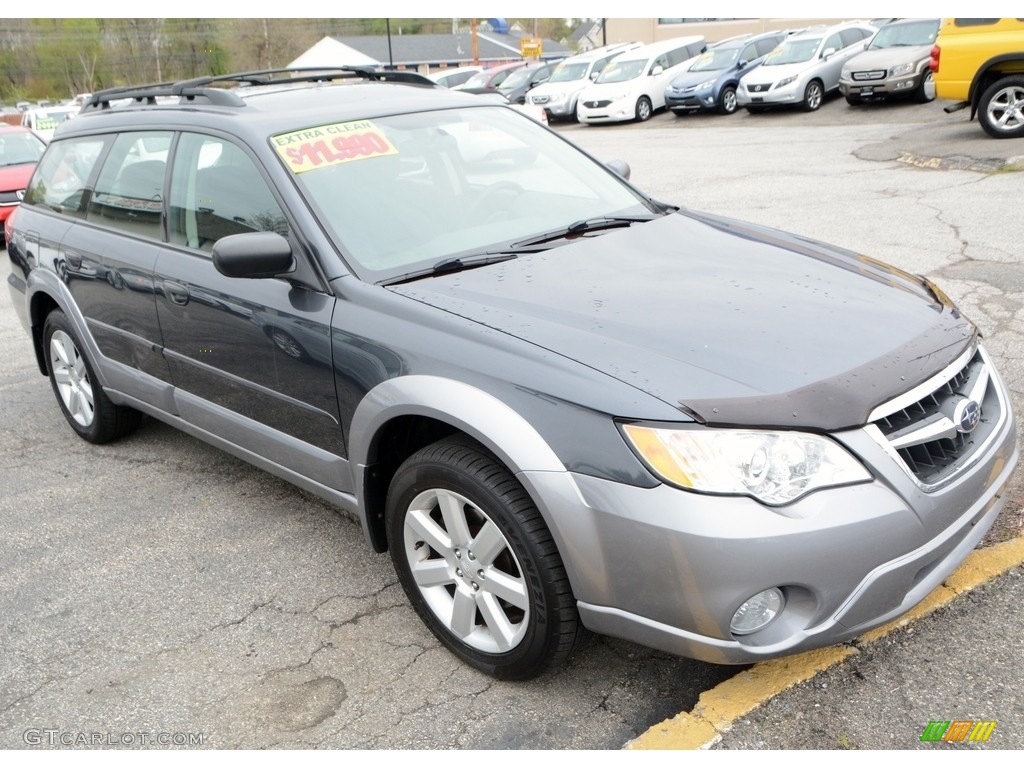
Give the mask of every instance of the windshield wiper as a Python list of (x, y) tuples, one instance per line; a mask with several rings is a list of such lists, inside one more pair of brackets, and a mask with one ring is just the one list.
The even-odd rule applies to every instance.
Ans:
[(391, 286), (430, 277), (440, 276), (510, 260), (517, 258), (517, 254), (512, 252), (491, 252), (475, 257), (458, 257), (445, 259), (429, 267), (413, 271), (382, 281), (379, 285)]
[(548, 232), (512, 244), (513, 249), (527, 247), (558, 239), (567, 238), (593, 231), (630, 226), (634, 223), (650, 221), (660, 216), (656, 214), (648, 214), (639, 216), (614, 216), (598, 217), (580, 220), (566, 227)]

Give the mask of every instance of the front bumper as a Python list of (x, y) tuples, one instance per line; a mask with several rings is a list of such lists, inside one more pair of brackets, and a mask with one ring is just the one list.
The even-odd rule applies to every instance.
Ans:
[(621, 122), (636, 119), (636, 102), (628, 98), (602, 103), (596, 107), (588, 107), (585, 101), (578, 101), (577, 112), (580, 122), (589, 123)]
[(560, 99), (550, 99), (547, 97), (543, 97), (543, 101), (532, 101), (530, 102), (544, 109), (549, 118), (565, 118), (574, 117), (576, 108), (575, 100), (567, 97)]
[(910, 73), (905, 75), (876, 80), (856, 80), (841, 78), (839, 82), (840, 91), (843, 96), (868, 100), (896, 95), (909, 95), (913, 93), (919, 82), (920, 77), (919, 73)]
[(739, 106), (765, 106), (798, 104), (803, 101), (805, 84), (798, 80), (785, 86), (779, 87), (773, 85), (768, 89), (758, 92), (748, 91), (748, 86), (744, 85), (737, 89), (737, 102)]
[[(770, 509), (749, 498), (702, 495), (664, 486), (644, 489), (573, 473), (524, 473), (520, 476), (548, 519), (570, 576), (583, 622), (591, 630), (712, 663), (749, 663), (846, 641), (903, 614), (941, 583), (981, 540), (999, 515), (1007, 482), (1018, 460), (1014, 418), (1008, 413), (982, 455), (952, 483), (930, 493), (921, 488), (864, 428), (833, 435), (872, 470), (873, 482), (815, 492), (790, 505)], [(781, 614), (765, 628), (749, 635), (734, 636), (729, 629), (733, 613), (751, 596), (770, 587), (781, 588), (787, 600)]]
[(717, 103), (717, 97), (712, 89), (708, 88), (699, 91), (693, 90), (682, 92), (675, 92), (670, 89), (665, 93), (666, 107), (675, 112), (716, 109)]

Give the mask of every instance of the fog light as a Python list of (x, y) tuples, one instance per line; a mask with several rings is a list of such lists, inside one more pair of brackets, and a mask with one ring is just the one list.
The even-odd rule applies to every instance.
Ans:
[(776, 588), (771, 588), (753, 596), (743, 603), (735, 613), (730, 624), (730, 628), (733, 633), (739, 635), (749, 634), (758, 631), (766, 626), (777, 617), (783, 608), (784, 600), (782, 592)]

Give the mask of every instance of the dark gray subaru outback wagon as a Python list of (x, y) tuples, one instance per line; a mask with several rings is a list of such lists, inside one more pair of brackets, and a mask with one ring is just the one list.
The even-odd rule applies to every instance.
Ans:
[(843, 641), (907, 611), (954, 569), (993, 523), (1018, 456), (1008, 394), (970, 321), (934, 285), (869, 258), (773, 230), (656, 203), (608, 168), (522, 114), (397, 73), (343, 70), (325, 73), (260, 72), (100, 92), (56, 133), (8, 230), (9, 290), (67, 422), (86, 441), (104, 442), (129, 433), (148, 413), (357, 514), (370, 547), (389, 552), (412, 605), (441, 642), (469, 664), (502, 678), (526, 678), (566, 659), (589, 629), (715, 663), (744, 663)]

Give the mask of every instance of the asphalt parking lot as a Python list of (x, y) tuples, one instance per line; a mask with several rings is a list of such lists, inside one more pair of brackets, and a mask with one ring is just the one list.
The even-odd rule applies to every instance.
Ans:
[[(0, 298), (0, 445), (5, 463), (0, 489), (0, 649), (0, 748), (78, 746), (103, 746), (617, 749), (668, 717), (695, 709), (701, 695), (740, 671), (680, 659), (617, 640), (596, 638), (564, 669), (530, 683), (499, 683), (462, 666), (436, 643), (407, 604), (387, 557), (367, 551), (358, 524), (307, 494), (152, 420), (128, 440), (94, 447), (72, 436), (36, 363), (4, 290)], [(635, 184), (662, 200), (759, 222), (838, 244), (933, 278), (980, 327), (1021, 412), (1024, 371), (1024, 263), (1020, 235), (1024, 140), (991, 140), (962, 112), (946, 116), (939, 104), (851, 107), (833, 98), (817, 113), (658, 116), (643, 125), (554, 127), (599, 159), (625, 159)], [(987, 747), (1023, 747), (1024, 701), (1020, 685), (1024, 648), (1002, 639), (1019, 635), (1020, 566), (992, 585), (870, 649), (754, 711), (720, 739), (719, 748), (919, 748), (919, 720), (973, 718), (1000, 721)], [(1001, 519), (985, 544), (1011, 541), (1023, 532), (1020, 471)]]

